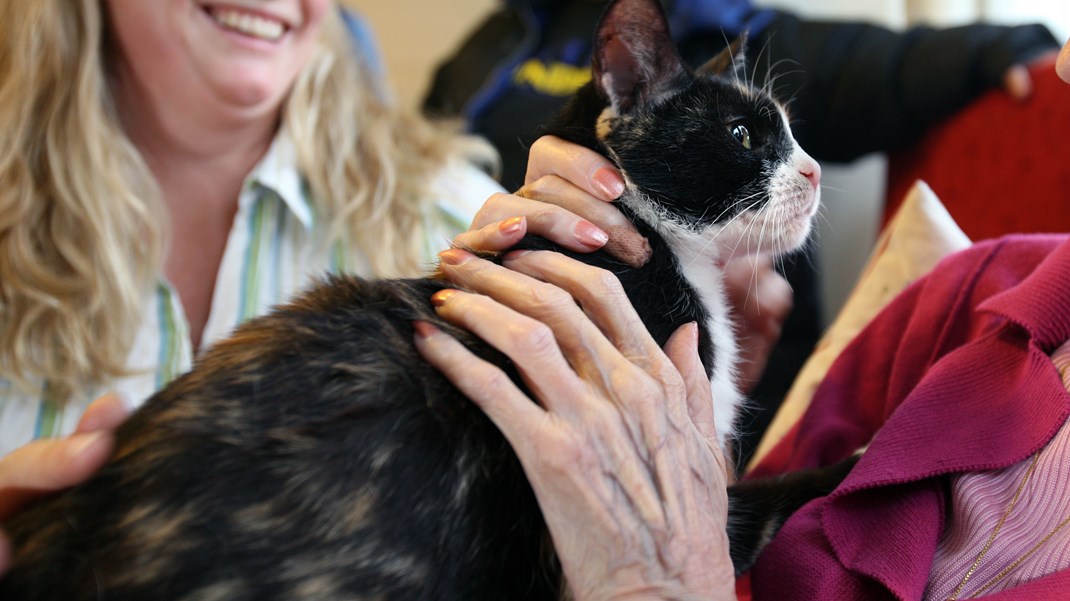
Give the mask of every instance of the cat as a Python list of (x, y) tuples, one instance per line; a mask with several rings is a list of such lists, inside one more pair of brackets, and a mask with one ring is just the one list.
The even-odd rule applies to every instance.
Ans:
[[(194, 368), (152, 397), (118, 430), (115, 455), (93, 480), (36, 504), (5, 525), (14, 542), (14, 566), (0, 581), (0, 599), (133, 599), (268, 600), (277, 599), (561, 599), (569, 595), (537, 504), (512, 449), (483, 413), (422, 360), (412, 345), (414, 319), (434, 323), (517, 377), (506, 358), (476, 338), (436, 318), (428, 298), (449, 284), (437, 278), (374, 281), (342, 276), (327, 279), (268, 315), (250, 320), (200, 358)], [(642, 268), (629, 268), (604, 252), (570, 255), (615, 272), (658, 343), (685, 322), (700, 323), (700, 353), (711, 377), (719, 431), (727, 448), (741, 396), (732, 381), (737, 350), (717, 267), (736, 252), (785, 252), (804, 241), (818, 202), (818, 166), (794, 142), (782, 105), (746, 83), (739, 41), (695, 72), (680, 62), (657, 0), (614, 0), (597, 27), (592, 79), (546, 131), (603, 152), (620, 166), (628, 186), (619, 206), (651, 243), (652, 257)], [(849, 462), (831, 468), (731, 486), (729, 536), (737, 571), (745, 570), (785, 517), (807, 500), (830, 491), (851, 467)], [(538, 237), (527, 237), (520, 247), (568, 252)]]

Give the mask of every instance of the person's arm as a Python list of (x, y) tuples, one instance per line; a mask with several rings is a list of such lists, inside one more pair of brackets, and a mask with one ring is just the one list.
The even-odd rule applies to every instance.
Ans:
[(988, 89), (1003, 87), (1020, 94), (1028, 90), (1028, 81), (1022, 88), (1020, 65), (1058, 49), (1058, 43), (1045, 27), (1038, 25), (1010, 26), (978, 24), (947, 28), (915, 27), (901, 33), (863, 22), (808, 21), (787, 13), (780, 13), (770, 26), (748, 44), (751, 60), (755, 61), (756, 82), (772, 81), (773, 90), (790, 102), (793, 130), (801, 145), (819, 161), (848, 161), (870, 152), (898, 149), (916, 140), (927, 127), (956, 111)]
[[(110, 455), (114, 443), (112, 432), (128, 416), (128, 410), (120, 398), (114, 395), (107, 395), (93, 402), (86, 411), (73, 434), (64, 438), (42, 439), (29, 443), (0, 458), (0, 522), (10, 517), (26, 504), (41, 496), (56, 492), (84, 481), (101, 468)], [(0, 575), (6, 570), (11, 561), (9, 543), (0, 529)]]
[(416, 324), (416, 343), (422, 354), (487, 413), (515, 449), (535, 492), (572, 591), (576, 600), (673, 599), (734, 599), (734, 576), (727, 543), (726, 463), (717, 443), (709, 385), (697, 354), (697, 327), (690, 323), (674, 333), (663, 353), (646, 331), (613, 274), (548, 251), (510, 254), (502, 267), (455, 248), (442, 253), (442, 270), (453, 282), (472, 292), (445, 289), (432, 298), (441, 317), (471, 330), (511, 358), (540, 403), (533, 402), (497, 368), (471, 354), (453, 338), (425, 323)]

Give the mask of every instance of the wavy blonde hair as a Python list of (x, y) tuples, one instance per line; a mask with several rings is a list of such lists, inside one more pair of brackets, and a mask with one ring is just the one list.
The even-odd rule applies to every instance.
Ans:
[[(100, 0), (37, 0), (0, 2), (0, 376), (28, 390), (43, 378), (54, 398), (65, 399), (81, 386), (97, 384), (125, 373), (124, 365), (139, 323), (144, 300), (158, 278), (168, 229), (161, 195), (142, 158), (120, 128), (107, 78), (108, 39)], [(419, 242), (431, 174), (454, 152), (490, 159), (488, 146), (459, 137), (399, 109), (373, 92), (377, 83), (358, 58), (337, 13), (325, 24), (321, 46), (296, 83), (283, 110), (283, 121), (297, 148), (298, 160), (312, 190), (318, 213), (332, 222), (331, 237), (347, 236), (368, 258), (374, 271), (381, 276), (412, 275), (422, 267)]]

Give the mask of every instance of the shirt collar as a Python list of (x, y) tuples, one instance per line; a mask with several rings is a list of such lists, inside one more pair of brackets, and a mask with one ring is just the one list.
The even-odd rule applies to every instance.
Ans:
[(247, 180), (247, 186), (266, 188), (277, 195), (306, 229), (311, 229), (314, 223), (314, 212), (305, 179), (298, 170), (296, 150), (291, 139), (284, 131), (279, 131), (266, 154), (254, 168)]

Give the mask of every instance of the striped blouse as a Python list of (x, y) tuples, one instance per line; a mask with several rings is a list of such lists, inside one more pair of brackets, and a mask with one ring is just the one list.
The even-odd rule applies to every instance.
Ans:
[[(217, 277), (211, 307), (201, 342), (203, 349), (225, 336), (242, 321), (265, 312), (326, 273), (345, 272), (371, 276), (367, 260), (344, 242), (327, 247), (322, 242), (327, 224), (318, 222), (304, 179), (298, 173), (292, 144), (281, 134), (244, 184)], [(100, 386), (81, 390), (66, 402), (57, 402), (45, 381), (34, 394), (27, 394), (0, 377), (0, 456), (35, 438), (71, 433), (88, 404), (107, 391), (117, 391), (136, 405), (191, 367), (194, 354), (184, 312), (177, 294), (162, 276), (146, 301), (146, 310), (126, 364), (133, 375)], [(457, 233), (466, 229), (476, 211), (490, 195), (502, 188), (479, 170), (459, 160), (448, 165), (437, 178), (432, 188), (436, 197), (425, 215), (426, 230), (424, 254), (429, 266)]]

